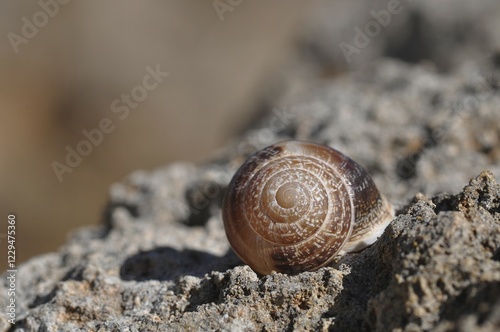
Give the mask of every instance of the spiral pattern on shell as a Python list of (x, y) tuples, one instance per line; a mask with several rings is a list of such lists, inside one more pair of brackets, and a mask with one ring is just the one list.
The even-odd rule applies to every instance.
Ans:
[(356, 163), (338, 151), (323, 145), (313, 143), (296, 141), (286, 141), (271, 146), (260, 151), (249, 158), (236, 173), (231, 182), (224, 198), (223, 207), (223, 216), (226, 233), (233, 250), (258, 273), (265, 274), (275, 271), (293, 274), (304, 271), (314, 270), (329, 263), (336, 256), (347, 250), (358, 250), (362, 247), (371, 244), (373, 235), (379, 236), (394, 214), (389, 204), (378, 192), (368, 174)]

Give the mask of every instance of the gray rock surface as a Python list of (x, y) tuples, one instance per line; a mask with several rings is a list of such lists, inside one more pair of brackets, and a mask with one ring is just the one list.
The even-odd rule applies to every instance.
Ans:
[[(304, 32), (298, 61), (276, 75), (277, 85), (263, 102), (265, 111), (246, 132), (203, 165), (176, 163), (151, 172), (138, 171), (113, 186), (101, 226), (76, 231), (59, 252), (34, 258), (18, 267), (16, 324), (11, 327), (3, 310), (0, 314), (0, 331), (241, 331), (326, 330), (349, 331), (499, 331), (500, 323), (500, 187), (494, 180), (500, 178), (500, 56), (491, 53), (498, 45), (499, 1), (481, 0), (472, 5), (465, 1), (432, 3), (431, 1), (403, 2), (404, 10), (364, 48), (355, 62), (347, 65), (338, 43), (352, 41), (354, 26), (363, 27), (372, 17), (368, 8), (383, 10), (388, 4), (380, 0), (359, 8), (350, 1), (336, 1), (333, 9), (327, 1), (317, 8)], [(225, 236), (220, 211), (222, 195), (234, 172), (249, 154), (280, 140), (293, 138), (321, 142), (340, 150), (367, 168), (379, 188), (397, 208), (397, 216), (374, 246), (359, 253), (348, 254), (336, 265), (293, 276), (278, 274), (258, 276), (232, 253)], [(5, 274), (0, 285), (0, 307), (7, 307)], [(336, 75), (350, 66), (357, 69), (343, 76)], [(388, 55), (402, 60), (381, 58)], [(472, 26), (466, 35), (459, 33)]]
[[(313, 63), (342, 68), (361, 65), (382, 56), (398, 58), (410, 63), (417, 63), (421, 61), (431, 62), (443, 71), (451, 70), (468, 60), (473, 59), (484, 61), (494, 50), (498, 51), (500, 46), (500, 36), (498, 32), (500, 28), (500, 2), (493, 0), (480, 0), (473, 2), (465, 0), (443, 0), (438, 2), (430, 0), (367, 0), (354, 2), (347, 0), (330, 1), (320, 0), (311, 14), (303, 31), (303, 53), (314, 59)], [(348, 44), (358, 49), (340, 47), (341, 43)]]
[[(239, 140), (232, 143), (211, 162), (201, 166), (181, 162), (153, 172), (137, 172), (111, 188), (109, 204), (101, 227), (83, 229), (75, 233), (58, 253), (37, 257), (18, 267), (17, 320), (11, 331), (149, 331), (218, 330), (229, 331), (334, 330), (351, 331), (386, 330), (415, 331), (494, 331), (500, 329), (500, 187), (494, 180), (500, 176), (500, 96), (496, 86), (487, 80), (482, 66), (466, 65), (449, 75), (438, 74), (424, 66), (410, 66), (389, 59), (314, 89), (291, 105), (271, 110)], [(307, 139), (328, 144), (348, 154), (367, 168), (384, 194), (396, 205), (399, 214), (376, 244), (360, 253), (346, 255), (337, 265), (293, 276), (278, 274), (258, 276), (231, 252), (224, 234), (220, 210), (221, 197), (232, 175), (248, 154), (269, 144), (287, 138)], [(0, 317), (2, 331), (10, 328), (3, 312)], [(1, 284), (2, 308), (5, 304), (6, 284)]]

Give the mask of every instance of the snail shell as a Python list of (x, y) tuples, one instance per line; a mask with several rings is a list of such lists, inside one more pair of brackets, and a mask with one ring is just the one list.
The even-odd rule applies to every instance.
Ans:
[(285, 141), (268, 147), (252, 155), (237, 171), (230, 183), (223, 202), (223, 217), (226, 234), (233, 249), (242, 260), (260, 274), (268, 274), (272, 271), (294, 274), (304, 271), (312, 271), (328, 264), (337, 256), (353, 251), (358, 251), (372, 244), (382, 233), (394, 216), (393, 207), (379, 192), (367, 172), (358, 164), (343, 154), (327, 146), (314, 143), (297, 141)]

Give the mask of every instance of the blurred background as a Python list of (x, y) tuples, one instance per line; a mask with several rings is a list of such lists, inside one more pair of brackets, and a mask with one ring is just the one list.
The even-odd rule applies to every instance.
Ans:
[[(325, 1), (257, 2), (238, 0), (191, 1), (96, 1), (41, 0), (37, 1), (3, 1), (0, 5), (0, 195), (1, 241), (5, 240), (7, 213), (15, 213), (17, 217), (17, 263), (40, 253), (57, 250), (72, 229), (101, 222), (110, 184), (119, 181), (136, 169), (153, 169), (173, 161), (184, 160), (199, 163), (205, 161), (237, 135), (262, 112), (326, 79), (339, 75), (383, 56), (391, 56), (410, 63), (425, 62), (444, 72), (465, 61), (500, 60), (498, 54), (500, 23), (499, 1), (483, 0), (475, 2), (444, 0), (436, 4), (431, 1)], [(5, 262), (3, 257), (0, 266), (3, 271)]]
[[(0, 232), (5, 233), (7, 213), (14, 212), (17, 216), (17, 262), (37, 254), (55, 250), (64, 243), (68, 231), (80, 226), (98, 223), (107, 200), (108, 187), (136, 169), (151, 169), (176, 160), (204, 161), (250, 120), (270, 72), (290, 53), (292, 37), (299, 27), (297, 23), (306, 5), (298, 1), (285, 6), (276, 2), (263, 5), (248, 1), (240, 4), (231, 11), (217, 12), (211, 1), (106, 1), (71, 1), (67, 2), (45, 1), (3, 1), (0, 5), (0, 104), (1, 111), (0, 134), (0, 197), (3, 228)], [(86, 138), (82, 132), (98, 128), (103, 117), (111, 119), (116, 128), (102, 139), (71, 173), (63, 171), (60, 182), (51, 164), (55, 161), (66, 165), (67, 147), (76, 150), (79, 143)], [(122, 120), (124, 113), (113, 113), (111, 103), (123, 94), (130, 94), (134, 87), (143, 85), (143, 80), (148, 73), (147, 67), (169, 73), (135, 108), (129, 107), (130, 113)], [(34, 30), (23, 18), (35, 25)]]

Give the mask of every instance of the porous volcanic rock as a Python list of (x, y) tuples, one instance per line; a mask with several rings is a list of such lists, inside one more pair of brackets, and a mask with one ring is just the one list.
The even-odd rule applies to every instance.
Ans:
[[(34, 258), (18, 267), (17, 294), (17, 323), (11, 327), (4, 312), (0, 313), (0, 326), (3, 331), (175, 331), (193, 330), (254, 331), (310, 330), (374, 331), (497, 331), (500, 327), (500, 187), (494, 180), (500, 175), (500, 97), (497, 86), (488, 79), (488, 66), (464, 65), (451, 74), (439, 74), (427, 66), (411, 66), (392, 60), (384, 60), (315, 88), (294, 102), (271, 109), (240, 138), (231, 143), (210, 162), (199, 166), (180, 162), (151, 172), (137, 171), (110, 189), (110, 199), (101, 226), (78, 230), (58, 252)], [(347, 255), (335, 265), (293, 276), (278, 274), (259, 276), (241, 262), (230, 249), (224, 233), (220, 211), (222, 195), (236, 169), (250, 153), (278, 141), (290, 138), (317, 141), (339, 149), (366, 167), (381, 190), (396, 206), (397, 216), (376, 244), (361, 252)], [(2, 307), (6, 306), (6, 286), (3, 282), (0, 290)]]

